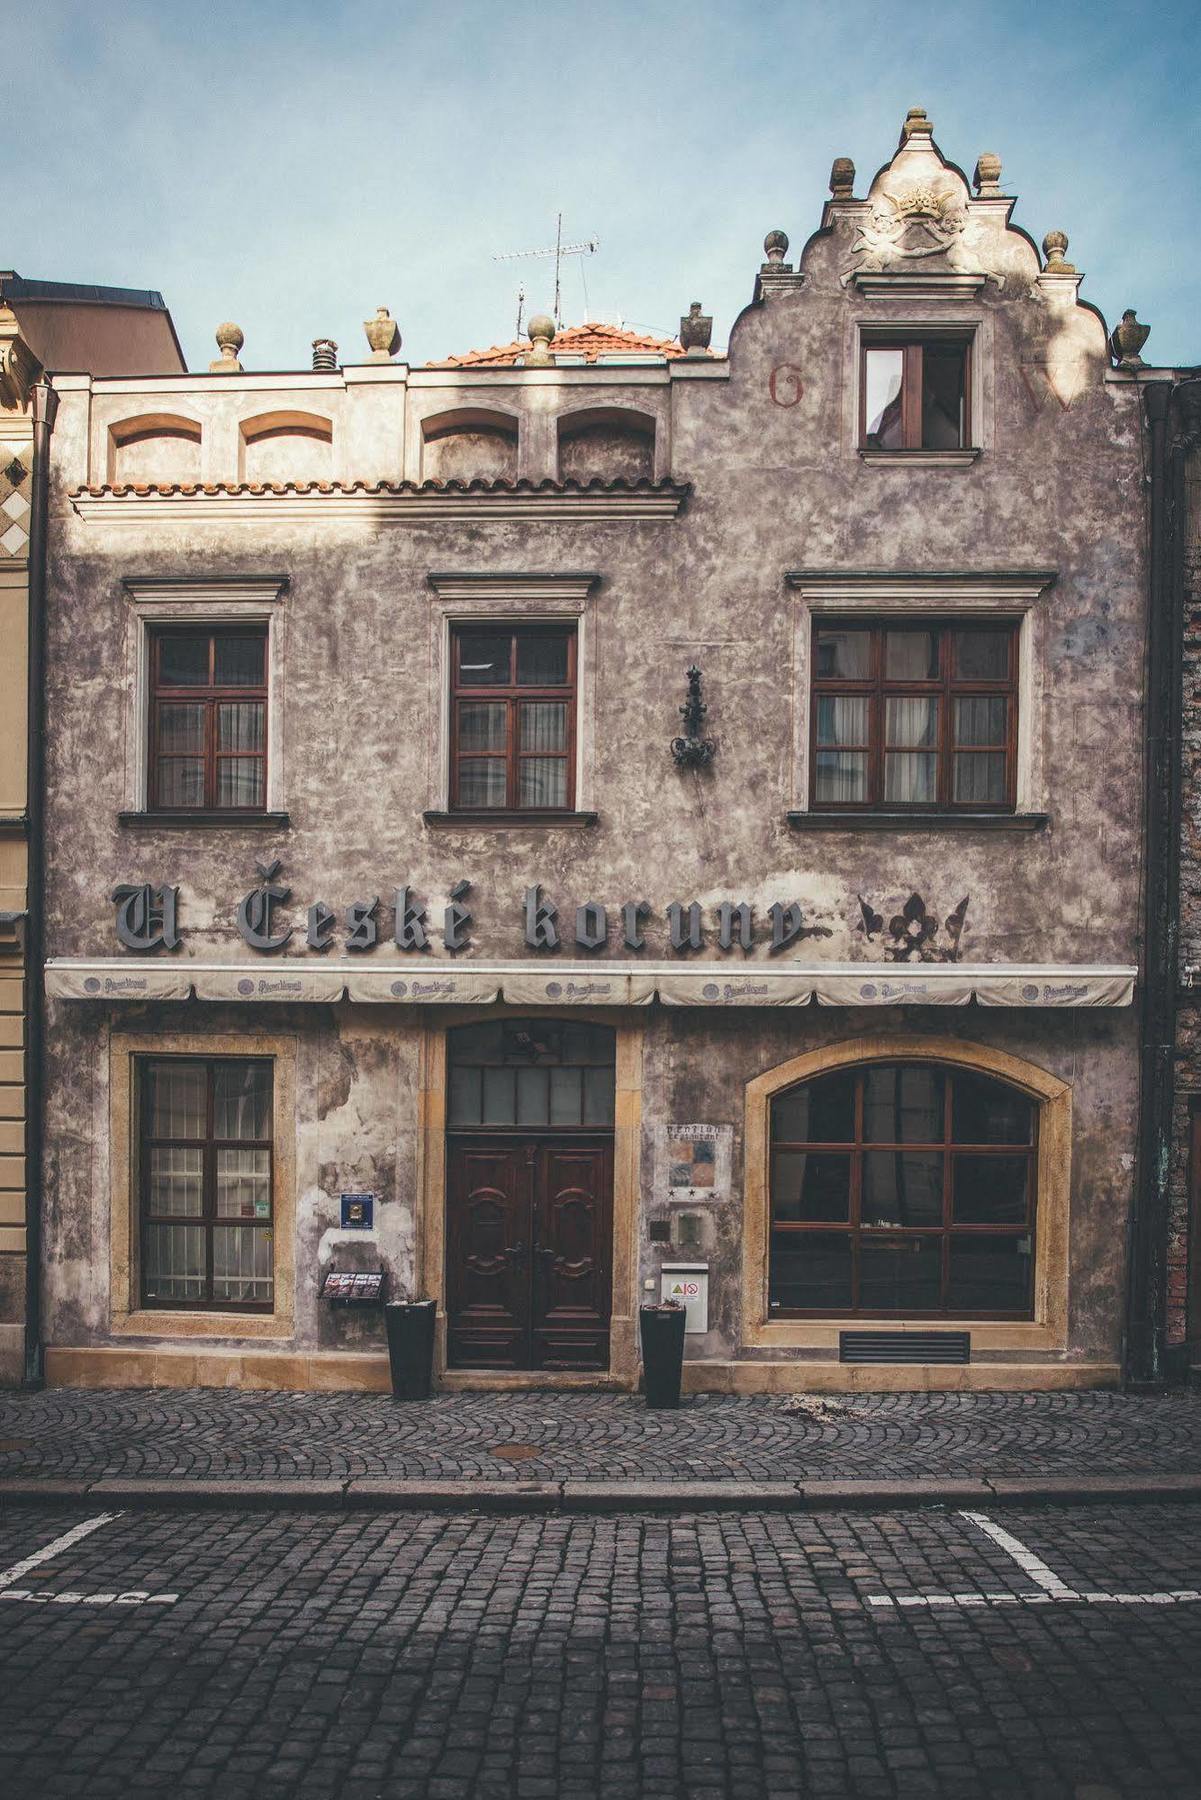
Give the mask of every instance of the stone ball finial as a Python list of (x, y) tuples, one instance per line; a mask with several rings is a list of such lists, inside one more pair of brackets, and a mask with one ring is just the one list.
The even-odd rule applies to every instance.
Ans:
[(852, 199), (856, 171), (853, 161), (846, 157), (837, 157), (832, 164), (829, 181), (831, 196), (835, 199)]
[(225, 321), (218, 326), (215, 333), (215, 340), (221, 353), (220, 358), (209, 365), (209, 372), (220, 373), (239, 373), (242, 367), (238, 358), (245, 341), (244, 334), (240, 327), (232, 321)]
[(540, 313), (531, 317), (527, 326), (527, 333), (531, 342), (531, 351), (525, 358), (526, 366), (546, 366), (551, 364), (550, 345), (556, 333), (555, 323), (549, 315)]
[(1141, 351), (1150, 334), (1150, 326), (1139, 323), (1135, 309), (1125, 309), (1120, 322), (1110, 336), (1110, 347), (1120, 368), (1137, 369), (1144, 366)]
[(1059, 274), (1077, 274), (1076, 267), (1064, 260), (1069, 241), (1067, 235), (1059, 230), (1052, 230), (1044, 237), (1042, 246), (1046, 262), (1044, 273)]
[(902, 144), (915, 134), (919, 135), (932, 136), (933, 124), (922, 107), (914, 107), (909, 109), (902, 127)]
[(973, 177), (973, 184), (978, 197), (991, 197), (1000, 193), (1001, 159), (993, 152), (982, 152), (978, 158)]
[(701, 355), (706, 353), (709, 347), (712, 331), (712, 316), (702, 314), (700, 301), (691, 302), (688, 316), (681, 317), (679, 329), (679, 342), (688, 355)]
[(789, 238), (784, 231), (776, 229), (768, 232), (765, 237), (763, 246), (767, 261), (769, 265), (782, 263), (789, 247)]
[(396, 355), (401, 346), (402, 340), (400, 332), (387, 306), (380, 305), (377, 309), (375, 317), (364, 322), (363, 326), (371, 354), (368, 360), (372, 362), (386, 362)]

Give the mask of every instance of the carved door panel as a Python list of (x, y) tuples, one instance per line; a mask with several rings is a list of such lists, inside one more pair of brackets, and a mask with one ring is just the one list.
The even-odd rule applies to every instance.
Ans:
[(530, 1230), (532, 1163), (524, 1143), (487, 1144), (448, 1143), (447, 1261), (448, 1366), (521, 1370), (530, 1366)]
[(531, 1344), (533, 1368), (602, 1371), (609, 1368), (609, 1334), (612, 1284), (612, 1144), (585, 1145), (544, 1142), (537, 1151), (534, 1191), (534, 1239)]

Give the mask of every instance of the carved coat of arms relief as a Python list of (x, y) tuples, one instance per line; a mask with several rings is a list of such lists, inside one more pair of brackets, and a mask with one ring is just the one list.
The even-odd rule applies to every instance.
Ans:
[[(957, 190), (940, 190), (925, 181), (916, 181), (892, 190), (882, 190), (871, 206), (871, 210), (854, 222), (854, 237), (849, 251), (853, 260), (840, 277), (844, 287), (856, 273), (883, 271), (935, 256), (945, 258), (948, 269), (957, 273), (981, 273), (964, 242), (969, 222), (968, 210)], [(991, 273), (988, 278), (1003, 288), (1005, 278)]]

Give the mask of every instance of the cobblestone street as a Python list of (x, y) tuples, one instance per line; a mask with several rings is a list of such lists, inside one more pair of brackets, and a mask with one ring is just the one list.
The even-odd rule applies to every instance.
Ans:
[[(13, 1509), (1, 1516), (0, 1791), (13, 1800), (221, 1794), (223, 1800), (476, 1800), (615, 1800), (820, 1795), (1092, 1800), (1201, 1793), (1201, 1516), (1194, 1507), (1007, 1512), (1004, 1525), (1026, 1549), (1023, 1564), (984, 1518), (959, 1512), (595, 1518), (335, 1518), (266, 1512), (98, 1514), (76, 1508)], [(1156, 1599), (1124, 1604), (1116, 1595), (1151, 1592)]]
[(0, 1396), (0, 1476), (67, 1477), (107, 1476), (349, 1479), (370, 1476), (457, 1478), (491, 1482), (568, 1479), (727, 1480), (778, 1481), (810, 1476), (928, 1477), (962, 1475), (1201, 1472), (1201, 1395), (1193, 1391), (1135, 1395), (1101, 1392), (1054, 1394), (882, 1394), (826, 1398), (695, 1396), (677, 1412), (650, 1412), (638, 1396), (597, 1392), (445, 1393), (421, 1403), (396, 1403), (381, 1395), (213, 1390), (55, 1390)]

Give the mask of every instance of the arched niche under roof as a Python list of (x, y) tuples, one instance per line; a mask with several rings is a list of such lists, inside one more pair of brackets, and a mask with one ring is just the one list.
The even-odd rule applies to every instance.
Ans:
[(558, 421), (558, 466), (560, 479), (580, 480), (625, 478), (631, 480), (654, 477), (656, 422), (651, 415), (626, 407), (592, 407), (563, 415)]
[(239, 429), (239, 479), (251, 483), (327, 480), (332, 476), (333, 428), (329, 417), (304, 412), (279, 410), (254, 416), (241, 422)]
[(518, 467), (518, 418), (501, 410), (478, 408), (458, 408), (433, 415), (422, 420), (421, 475), (423, 480), (517, 479)]
[(198, 421), (182, 415), (166, 413), (145, 413), (112, 423), (108, 433), (106, 477), (113, 484), (163, 484), (199, 481), (201, 464), (201, 427)]

